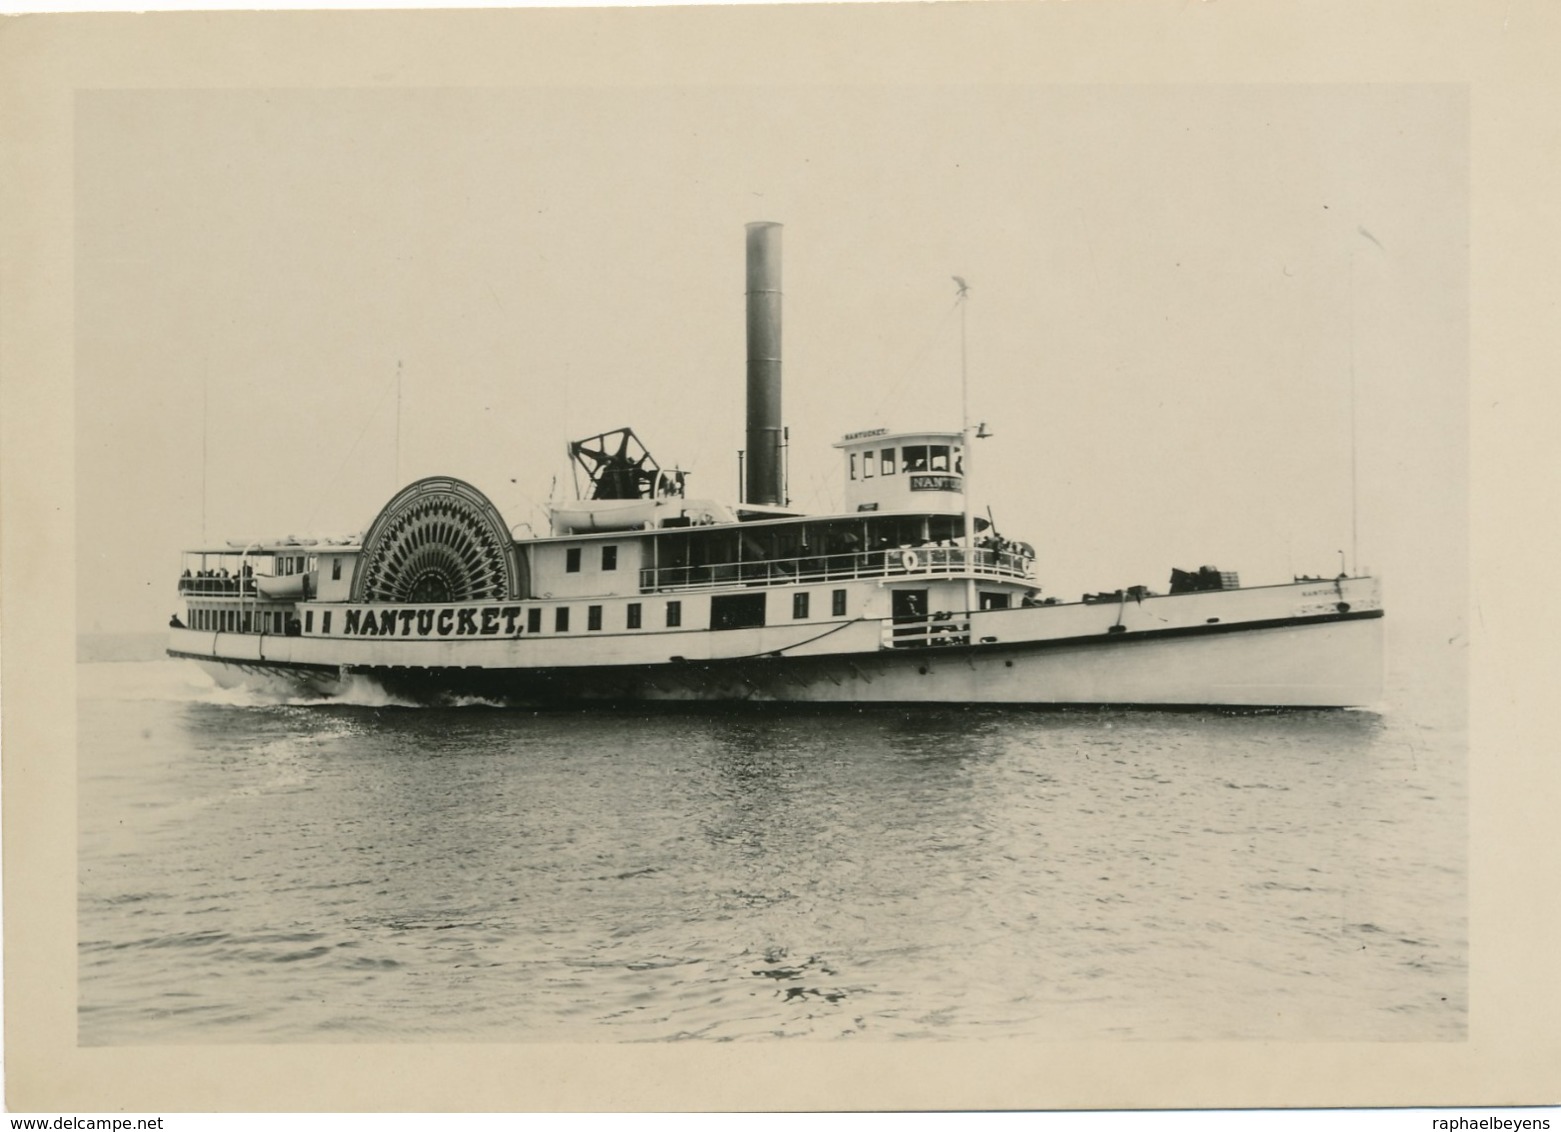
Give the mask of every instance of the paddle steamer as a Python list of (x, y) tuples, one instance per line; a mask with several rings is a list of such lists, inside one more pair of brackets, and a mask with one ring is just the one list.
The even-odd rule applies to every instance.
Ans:
[(741, 497), (736, 503), (688, 496), (683, 472), (660, 466), (630, 428), (621, 428), (569, 445), (582, 485), (579, 500), (553, 506), (548, 534), (520, 536), (478, 488), (447, 476), (420, 479), (397, 493), (359, 536), (333, 540), (285, 539), (186, 550), (168, 653), (197, 661), (224, 683), (282, 680), (328, 694), (366, 678), (394, 693), (422, 698), (473, 695), (519, 706), (651, 701), (1303, 707), (1372, 706), (1381, 694), (1383, 605), (1377, 578), (1343, 575), (1252, 587), (1213, 567), (1173, 572), (1166, 595), (1138, 586), (1068, 601), (1040, 597), (1032, 549), (973, 517), (965, 482), (974, 434), (967, 420), (959, 431), (856, 431), (838, 442), (845, 510), (815, 516), (792, 509), (786, 497), (780, 374), (780, 227), (760, 222), (747, 230), (748, 415)]

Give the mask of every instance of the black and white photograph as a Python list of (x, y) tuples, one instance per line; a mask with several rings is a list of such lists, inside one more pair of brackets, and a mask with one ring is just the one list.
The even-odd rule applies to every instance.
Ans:
[[(82, 1052), (477, 1044), (851, 1052), (1210, 1043), (1460, 1046), (1471, 1039), (1471, 105), (1468, 87), (1446, 82), (1020, 82), (962, 72), (732, 81), (720, 67), (659, 83), (583, 70), (580, 82), (130, 83), (75, 90), (70, 121), (74, 862), (71, 1023)], [(739, 17), (710, 42), (763, 53)]]

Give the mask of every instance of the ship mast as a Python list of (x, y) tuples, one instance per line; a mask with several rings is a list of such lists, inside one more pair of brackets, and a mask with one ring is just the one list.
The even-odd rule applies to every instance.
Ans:
[(963, 278), (954, 275), (953, 279), (958, 288), (957, 298), (960, 314), (961, 380), (961, 429), (963, 460), (962, 484), (963, 522), (966, 574), (966, 615), (975, 609), (976, 602), (974, 568), (974, 539), (970, 474), (973, 464), (973, 451), (968, 400), (968, 380), (966, 310), (969, 287)]
[(1357, 422), (1358, 412), (1355, 337), (1355, 298), (1354, 269), (1355, 255), (1352, 247), (1349, 263), (1349, 366), (1350, 388), (1350, 442), (1351, 452), (1350, 475), (1351, 517), (1351, 552), (1349, 569), (1358, 575), (1360, 571), (1358, 552), (1358, 453)]

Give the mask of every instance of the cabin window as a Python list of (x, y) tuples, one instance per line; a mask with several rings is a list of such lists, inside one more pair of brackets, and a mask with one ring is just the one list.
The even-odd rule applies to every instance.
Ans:
[(1010, 609), (1010, 597), (1009, 593), (983, 592), (979, 596), (979, 609), (984, 610)]
[(926, 472), (928, 468), (928, 448), (925, 444), (918, 446), (908, 446), (903, 449), (903, 470), (908, 473)]
[(626, 608), (626, 627), (629, 629), (638, 629), (642, 627), (642, 607), (640, 603), (629, 603)]
[(618, 548), (615, 544), (601, 547), (601, 571), (615, 571), (617, 566), (617, 556)]
[(588, 605), (587, 628), (590, 631), (599, 631), (602, 627), (602, 606), (598, 605)]
[(793, 594), (793, 619), (806, 619), (809, 615), (809, 593), (805, 592)]
[(927, 592), (924, 588), (915, 590), (893, 590), (891, 601), (891, 612), (896, 623), (925, 620), (928, 610)]
[(322, 619), (321, 632), (324, 634), (330, 634), (331, 630), (332, 611), (327, 610), (322, 613)]
[(332, 580), (339, 581), (341, 578), (341, 557), (332, 557), (332, 563), (331, 576)]
[(242, 615), (242, 631), (247, 632), (251, 631), (251, 614), (247, 612)]
[(893, 448), (883, 449), (881, 456), (881, 466), (880, 470), (882, 475), (891, 475), (895, 474), (896, 468), (896, 450)]
[(858, 478), (857, 471), (857, 454), (853, 453), (849, 456), (850, 462), (850, 479), (854, 481)]
[(945, 472), (949, 471), (949, 463), (950, 447), (946, 445), (931, 445), (930, 450), (930, 471)]
[(542, 630), (542, 608), (532, 608), (527, 611), (527, 632), (532, 633), (540, 633)]
[(570, 611), (568, 607), (557, 607), (555, 610), (555, 632), (567, 632), (569, 629), (569, 615)]
[(872, 451), (868, 451), (863, 454), (862, 468), (864, 479), (873, 478), (875, 463)]
[(681, 601), (668, 601), (666, 608), (666, 623), (668, 627), (680, 627), (682, 622), (681, 613)]
[(581, 549), (577, 547), (566, 548), (566, 572), (573, 573), (580, 572), (581, 566)]
[(313, 611), (310, 610), (305, 612), (305, 632), (313, 632)]
[(846, 615), (847, 609), (847, 591), (844, 589), (835, 589), (832, 593), (832, 616), (840, 617)]
[(747, 594), (719, 595), (711, 598), (711, 628), (716, 631), (764, 626), (765, 622), (766, 595), (762, 593)]

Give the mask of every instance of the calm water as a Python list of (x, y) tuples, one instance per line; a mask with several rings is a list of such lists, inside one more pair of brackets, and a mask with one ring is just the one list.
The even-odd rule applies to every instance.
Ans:
[(535, 714), (487, 709), (289, 702), (216, 690), (194, 667), (166, 661), (80, 665), (80, 1039), (84, 1044), (285, 1041), (1025, 1038), (1461, 1040), (1466, 1028), (1465, 752), (1453, 722), (1348, 711), (1259, 715), (960, 711)]

